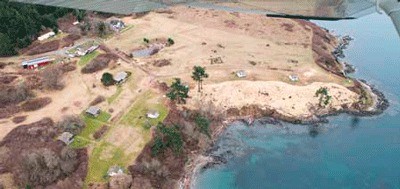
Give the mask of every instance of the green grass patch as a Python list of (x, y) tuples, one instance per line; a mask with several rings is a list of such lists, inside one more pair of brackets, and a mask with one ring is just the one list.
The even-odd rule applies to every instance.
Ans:
[(88, 54), (80, 58), (80, 61), (78, 63), (79, 66), (84, 66), (100, 54), (98, 51), (94, 51), (94, 52)]
[(107, 97), (107, 102), (110, 104), (115, 101), (122, 92), (123, 89), (122, 86), (117, 86), (117, 90), (116, 91), (113, 95), (108, 98)]
[(102, 122), (106, 122), (111, 118), (111, 114), (108, 113), (104, 111), (101, 111), (100, 113), (95, 119)]
[(91, 141), (87, 139), (80, 136), (76, 136), (75, 135), (74, 140), (70, 145), (70, 147), (77, 149), (78, 148), (83, 148), (90, 144), (91, 142)]
[[(155, 95), (150, 92), (146, 92), (140, 96), (134, 103), (127, 113), (121, 118), (121, 123), (126, 125), (135, 126), (141, 126), (146, 129), (150, 128), (151, 126), (155, 125), (159, 122), (161, 122), (167, 117), (168, 113), (168, 109), (165, 105), (161, 104), (158, 104), (148, 103), (147, 100), (150, 99)], [(146, 113), (150, 110), (154, 110), (159, 112), (160, 116), (156, 119), (151, 119), (146, 117)]]
[(89, 159), (88, 174), (85, 181), (86, 185), (93, 182), (105, 182), (107, 179), (107, 172), (110, 167), (116, 165), (123, 167), (129, 163), (129, 156), (125, 155), (122, 149), (114, 146), (111, 144), (104, 142), (94, 148), (91, 155)]

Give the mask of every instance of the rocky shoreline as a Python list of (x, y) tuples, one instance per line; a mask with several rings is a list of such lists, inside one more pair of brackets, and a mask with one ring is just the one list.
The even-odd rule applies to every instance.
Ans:
[[(281, 125), (282, 121), (296, 124), (309, 125), (317, 128), (319, 124), (328, 122), (328, 117), (335, 116), (345, 113), (346, 114), (362, 117), (375, 116), (383, 113), (389, 106), (389, 102), (385, 95), (374, 86), (370, 84), (365, 80), (361, 79), (353, 79), (354, 82), (358, 82), (362, 88), (362, 90), (366, 90), (373, 100), (372, 104), (368, 109), (346, 108), (342, 110), (334, 111), (330, 111), (322, 115), (316, 115), (312, 117), (304, 118), (292, 118), (277, 114), (275, 110), (262, 109), (259, 107), (242, 107), (242, 115), (238, 115), (233, 118), (226, 120), (220, 130), (225, 129), (230, 124), (235, 121), (241, 121), (249, 126), (253, 124), (255, 120), (259, 120), (262, 124), (268, 124)], [(216, 166), (227, 163), (228, 159), (229, 153), (218, 156), (211, 152), (218, 150), (215, 146), (216, 139), (223, 132), (221, 131), (214, 135), (213, 136), (213, 143), (211, 148), (206, 151), (206, 152), (194, 161), (198, 164), (188, 169), (184, 178), (179, 184), (180, 188), (193, 188), (193, 182), (196, 178), (196, 175), (201, 171)], [(354, 73), (356, 70), (354, 66), (340, 60), (345, 57), (344, 52), (353, 38), (349, 36), (345, 36), (339, 39), (339, 44), (332, 53), (338, 63), (343, 64), (343, 76), (347, 77), (346, 75), (350, 73)], [(249, 112), (245, 110), (253, 110)]]

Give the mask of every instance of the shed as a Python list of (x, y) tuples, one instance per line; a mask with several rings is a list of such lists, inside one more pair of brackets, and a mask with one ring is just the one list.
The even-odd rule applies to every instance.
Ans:
[(55, 32), (51, 31), (52, 32), (49, 32), (38, 37), (38, 40), (41, 41), (42, 41), (51, 37), (55, 36)]
[(125, 23), (123, 21), (119, 20), (111, 20), (110, 22), (110, 26), (113, 27), (111, 28), (118, 31), (124, 28), (125, 28)]
[(153, 119), (157, 119), (160, 115), (161, 114), (157, 111), (155, 110), (151, 110), (147, 112), (146, 116), (149, 118)]
[(246, 72), (244, 70), (240, 70), (236, 72), (236, 76), (240, 78), (243, 78), (247, 76)]
[(90, 106), (86, 111), (86, 113), (95, 117), (97, 117), (100, 113), (100, 108), (95, 106)]
[(67, 145), (71, 144), (73, 142), (74, 138), (73, 139), (74, 135), (72, 133), (68, 132), (63, 132), (57, 139), (63, 142)]
[(111, 166), (107, 172), (107, 175), (111, 177), (114, 176), (118, 175), (123, 174), (123, 169), (119, 166)]
[(290, 75), (289, 78), (291, 81), (295, 82), (299, 81), (299, 77), (296, 75)]
[(115, 74), (113, 78), (115, 82), (119, 84), (120, 83), (124, 82), (127, 78), (128, 77), (128, 73), (124, 71), (120, 72), (117, 72), (119, 73)]

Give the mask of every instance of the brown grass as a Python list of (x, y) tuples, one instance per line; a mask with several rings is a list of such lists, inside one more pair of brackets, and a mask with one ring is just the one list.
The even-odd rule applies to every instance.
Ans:
[(43, 98), (38, 98), (30, 100), (29, 100), (25, 102), (21, 105), (22, 110), (27, 112), (30, 111), (35, 111), (40, 109), (51, 103), (51, 101), (52, 101), (50, 97), (41, 97)]
[(13, 117), (12, 120), (13, 123), (18, 124), (24, 122), (26, 120), (27, 116), (15, 116), (17, 117)]
[(92, 73), (102, 70), (108, 67), (108, 66), (111, 61), (116, 61), (118, 58), (118, 56), (114, 54), (108, 53), (106, 54), (102, 54), (98, 56), (93, 60), (87, 64), (84, 68), (82, 68), (81, 72), (85, 74)]
[(60, 40), (54, 40), (41, 44), (35, 44), (33, 48), (29, 49), (26, 53), (28, 55), (35, 55), (44, 53), (54, 51), (58, 49), (59, 49), (60, 45)]

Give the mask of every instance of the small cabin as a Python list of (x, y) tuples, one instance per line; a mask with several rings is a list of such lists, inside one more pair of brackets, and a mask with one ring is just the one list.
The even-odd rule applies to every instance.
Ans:
[(118, 84), (122, 83), (127, 79), (128, 75), (128, 73), (124, 71), (120, 72), (117, 72), (119, 73), (115, 74), (113, 78), (116, 83)]
[(33, 59), (31, 60), (23, 61), (22, 63), (22, 67), (25, 69), (34, 69), (42, 67), (47, 65), (53, 62), (55, 60), (48, 57), (42, 57), (40, 58)]
[(111, 166), (107, 172), (107, 175), (111, 177), (114, 176), (118, 175), (123, 174), (123, 169), (119, 166), (112, 166), (112, 168)]
[(299, 81), (299, 77), (296, 75), (290, 75), (289, 78), (292, 82), (296, 82)]
[(100, 113), (101, 112), (100, 108), (95, 106), (93, 106), (89, 107), (86, 111), (86, 114), (90, 115), (94, 117), (97, 117)]
[(126, 27), (124, 22), (120, 20), (111, 20), (110, 23), (111, 28), (116, 31), (119, 31), (125, 28)]
[(73, 136), (74, 138), (74, 135), (72, 133), (68, 132), (63, 132), (57, 139), (63, 142), (67, 145), (71, 144), (74, 140)]
[(236, 72), (236, 76), (239, 78), (245, 78), (247, 75), (245, 71), (244, 70), (240, 70)]
[(154, 110), (151, 110), (147, 112), (146, 116), (149, 118), (153, 119), (157, 119), (160, 115), (160, 113), (159, 112)]

